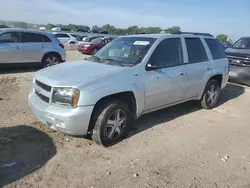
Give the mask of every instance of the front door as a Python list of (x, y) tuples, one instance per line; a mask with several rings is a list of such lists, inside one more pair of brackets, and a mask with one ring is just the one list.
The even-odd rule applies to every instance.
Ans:
[(7, 32), (0, 35), (0, 63), (19, 63), (23, 61), (22, 50), (21, 38), (20, 33), (16, 32)]
[(162, 41), (157, 47), (153, 53), (148, 63), (146, 68), (145, 79), (145, 111), (160, 108), (164, 106), (169, 105), (175, 103), (184, 99), (186, 94), (186, 81), (187, 79), (185, 71), (183, 68), (183, 55), (182, 46), (180, 38), (169, 38)]

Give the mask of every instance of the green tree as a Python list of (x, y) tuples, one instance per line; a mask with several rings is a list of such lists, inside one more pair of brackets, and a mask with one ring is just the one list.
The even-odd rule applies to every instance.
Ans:
[(220, 35), (216, 35), (218, 36), (216, 37), (219, 41), (223, 43), (226, 42), (227, 42), (228, 38), (229, 37), (225, 34), (218, 34)]
[(96, 25), (94, 25), (93, 27), (92, 25), (92, 30), (94, 30), (101, 31), (101, 28)]
[(83, 29), (88, 31), (89, 29), (90, 31), (90, 27), (89, 26), (79, 25), (78, 24), (78, 29)]
[(140, 31), (139, 30), (138, 26), (130, 26), (132, 27), (128, 27), (127, 30), (127, 34), (135, 34)]
[(28, 28), (28, 24), (24, 22), (13, 22), (14, 27), (17, 28), (27, 29)]
[(174, 26), (170, 28), (168, 28), (164, 31), (167, 33), (168, 33), (172, 34), (177, 32), (181, 30), (182, 29), (178, 26)]
[(46, 27), (47, 30), (51, 30), (52, 28), (56, 27), (56, 25), (48, 23)]
[(159, 27), (143, 27), (141, 28), (140, 29), (140, 30), (146, 32), (144, 33), (154, 34), (159, 33), (163, 30)]

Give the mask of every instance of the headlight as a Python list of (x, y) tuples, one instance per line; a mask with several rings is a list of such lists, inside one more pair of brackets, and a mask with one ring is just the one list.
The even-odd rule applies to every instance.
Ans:
[(55, 104), (63, 106), (76, 108), (77, 106), (78, 101), (80, 93), (78, 89), (74, 88), (53, 88), (52, 103)]

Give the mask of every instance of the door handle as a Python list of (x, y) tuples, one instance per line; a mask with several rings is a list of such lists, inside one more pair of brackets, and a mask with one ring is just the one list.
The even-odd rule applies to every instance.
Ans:
[(156, 75), (155, 77), (158, 81), (160, 77), (159, 76), (159, 75)]
[(187, 75), (183, 72), (180, 72), (179, 75), (182, 76)]
[(211, 67), (207, 67), (206, 70), (212, 70), (212, 68)]

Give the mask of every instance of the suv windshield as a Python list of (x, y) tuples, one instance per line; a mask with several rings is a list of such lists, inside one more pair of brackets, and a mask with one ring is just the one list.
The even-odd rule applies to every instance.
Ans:
[(100, 50), (93, 56), (87, 59), (89, 61), (95, 61), (95, 62), (111, 64), (123, 66), (133, 66), (141, 62), (141, 61), (148, 51), (152, 45), (156, 40), (155, 38), (141, 37), (122, 37), (114, 40), (109, 43)]
[(240, 49), (250, 49), (250, 38), (242, 38), (240, 39), (236, 42), (234, 43), (233, 48)]

